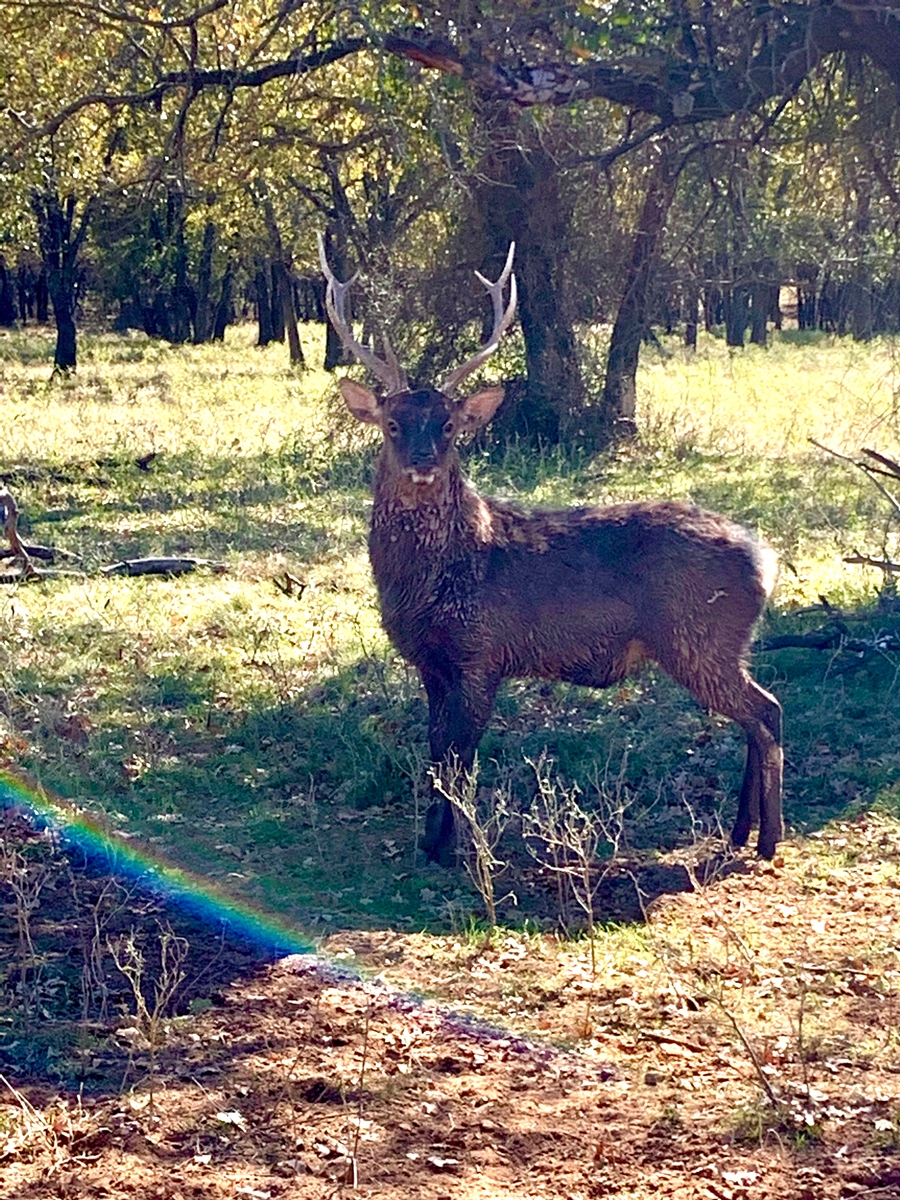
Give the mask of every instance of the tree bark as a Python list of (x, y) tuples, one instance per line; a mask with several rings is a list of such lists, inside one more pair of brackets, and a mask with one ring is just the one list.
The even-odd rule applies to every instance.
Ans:
[(222, 280), (220, 298), (216, 310), (212, 337), (214, 341), (224, 341), (226, 327), (233, 320), (233, 300), (235, 267), (233, 261), (229, 260)]
[(493, 134), (502, 147), (489, 155), (480, 172), (484, 181), (476, 189), (476, 201), (482, 226), (487, 274), (497, 274), (506, 257), (510, 241), (517, 242), (515, 267), (519, 296), (518, 311), (525, 343), (527, 382), (513, 405), (513, 397), (501, 410), (494, 424), (507, 433), (551, 444), (575, 437), (593, 442), (598, 432), (590, 423), (565, 278), (566, 240), (570, 226), (569, 208), (561, 193), (556, 163), (516, 114), (503, 110)]
[(271, 307), (272, 335), (273, 341), (284, 342), (286, 326), (284, 315), (284, 307), (282, 293), (282, 281), (278, 262), (273, 260), (270, 270), (270, 285)]
[(273, 339), (283, 341), (286, 333), (289, 347), (290, 363), (295, 366), (305, 366), (293, 300), (293, 291), (290, 269), (290, 256), (285, 249), (266, 181), (260, 177), (256, 182), (256, 192), (262, 205), (266, 225), (273, 252), (271, 275), (272, 283), (271, 302)]
[(216, 225), (209, 219), (205, 226), (197, 276), (197, 290), (193, 340), (195, 344), (201, 344), (210, 340), (212, 332), (213, 318), (210, 296), (212, 277), (212, 261), (217, 235)]
[(80, 250), (90, 222), (93, 206), (92, 198), (84, 205), (80, 217), (76, 222), (76, 199), (73, 193), (61, 201), (55, 178), (48, 174), (42, 187), (31, 192), (31, 207), (36, 219), (48, 294), (52, 304), (57, 333), (53, 370), (67, 373), (77, 366), (77, 337), (75, 319)]
[(686, 348), (693, 350), (697, 350), (698, 333), (699, 288), (695, 282), (691, 282), (688, 286), (687, 292), (685, 334), (684, 339)]
[(751, 321), (750, 336), (751, 344), (767, 346), (767, 327), (769, 314), (771, 306), (771, 288), (765, 279), (756, 279), (750, 287), (750, 317)]
[(258, 335), (257, 346), (264, 347), (270, 344), (273, 340), (272, 308), (269, 282), (270, 278), (269, 264), (262, 260), (258, 260), (255, 281), (256, 301), (258, 325)]
[(171, 339), (174, 344), (182, 344), (191, 340), (192, 324), (190, 289), (188, 283), (188, 260), (185, 231), (184, 195), (178, 191), (170, 191), (168, 197), (168, 219), (174, 242), (174, 285), (171, 298)]
[(726, 345), (732, 348), (743, 348), (749, 315), (749, 292), (747, 286), (741, 283), (736, 283), (724, 289), (724, 298)]
[(47, 325), (50, 319), (50, 297), (47, 268), (42, 267), (37, 276), (35, 284), (35, 318), (38, 324)]
[(0, 253), (0, 327), (13, 328), (16, 322), (16, 313), (15, 292), (12, 274), (8, 268), (5, 257)]
[(658, 158), (650, 178), (635, 234), (630, 264), (610, 343), (602, 405), (602, 420), (607, 439), (613, 442), (636, 436), (636, 377), (640, 347), (646, 328), (646, 307), (649, 288), (666, 219), (675, 193), (679, 172), (674, 147), (667, 139), (660, 148)]

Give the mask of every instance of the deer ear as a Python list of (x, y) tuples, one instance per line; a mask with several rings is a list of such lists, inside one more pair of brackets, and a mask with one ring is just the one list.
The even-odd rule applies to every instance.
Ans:
[(374, 393), (359, 383), (349, 378), (345, 377), (339, 380), (339, 388), (347, 406), (353, 415), (363, 422), (375, 424), (380, 424), (379, 415), (379, 403)]
[(504, 389), (501, 385), (482, 389), (460, 402), (460, 408), (463, 418), (463, 429), (469, 431), (477, 430), (488, 422), (494, 416), (504, 397)]

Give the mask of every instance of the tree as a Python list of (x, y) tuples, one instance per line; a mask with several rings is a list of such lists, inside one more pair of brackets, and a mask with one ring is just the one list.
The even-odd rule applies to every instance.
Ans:
[[(778, 3), (763, 7), (727, 2), (699, 6), (621, 3), (595, 11), (549, 9), (524, 15), (513, 6), (504, 12), (469, 6), (464, 12), (428, 12), (427, 28), (391, 32), (385, 39), (386, 50), (469, 83), (480, 96), (526, 108), (538, 106), (583, 106), (600, 98), (622, 107), (629, 116), (619, 143), (594, 154), (608, 166), (652, 140), (669, 137), (678, 127), (699, 146), (710, 136), (703, 127), (758, 115), (764, 129), (776, 122), (804, 82), (829, 58), (855, 52), (886, 73), (900, 97), (900, 5), (892, 0), (866, 7), (813, 0), (806, 4)], [(610, 347), (602, 420), (607, 436), (633, 432), (634, 375), (645, 318), (647, 286), (657, 243), (674, 193), (675, 179), (664, 152), (646, 193), (631, 256), (631, 264)], [(728, 290), (730, 336), (743, 342), (745, 291)], [(771, 280), (759, 279), (755, 285), (755, 338), (764, 337), (762, 302), (771, 292)]]
[(32, 191), (31, 202), (37, 226), (41, 254), (47, 273), (47, 283), (57, 329), (57, 338), (54, 359), (54, 370), (66, 373), (75, 369), (77, 360), (75, 312), (80, 276), (80, 254), (89, 225), (93, 206), (93, 197), (83, 203), (79, 214), (77, 197), (71, 192), (61, 197), (58, 182), (51, 171), (47, 173), (42, 186)]

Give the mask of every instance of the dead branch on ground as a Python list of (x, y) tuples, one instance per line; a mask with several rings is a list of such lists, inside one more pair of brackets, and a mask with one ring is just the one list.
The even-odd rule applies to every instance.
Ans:
[[(0, 519), (10, 545), (8, 549), (0, 549), (0, 561), (11, 559), (18, 569), (0, 573), (0, 584), (15, 584), (35, 579), (55, 578), (72, 573), (39, 568), (34, 565), (34, 559), (53, 563), (57, 557), (81, 561), (78, 555), (58, 548), (24, 543), (18, 531), (19, 509), (15, 499), (5, 485), (0, 484)], [(122, 575), (126, 576), (159, 575), (171, 577), (191, 572), (204, 567), (215, 573), (224, 573), (227, 568), (225, 563), (193, 557), (147, 557), (121, 561), (98, 568), (101, 574), (109, 576)]]

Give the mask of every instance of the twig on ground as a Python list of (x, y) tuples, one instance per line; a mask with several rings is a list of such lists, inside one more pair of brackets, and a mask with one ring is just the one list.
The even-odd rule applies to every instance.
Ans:
[(227, 569), (225, 563), (205, 559), (173, 557), (152, 557), (140, 559), (124, 560), (100, 568), (101, 574), (109, 576), (139, 576), (152, 574), (173, 576), (191, 572), (201, 567), (207, 567), (216, 574), (224, 573)]
[(877, 559), (857, 553), (850, 556), (845, 556), (842, 561), (848, 564), (857, 565), (866, 565), (874, 567), (888, 573), (895, 573), (900, 572), (900, 564), (892, 562), (888, 560)]
[[(883, 471), (878, 472), (868, 464), (838, 452), (820, 443), (816, 439), (810, 438), (810, 443), (826, 453), (850, 464), (861, 470), (888, 501), (897, 516), (900, 516), (900, 501), (876, 478), (876, 474), (887, 474)], [(864, 450), (863, 452), (883, 463), (893, 462), (871, 450)], [(900, 478), (900, 467), (897, 472), (890, 471), (891, 476), (896, 475)]]
[(722, 1002), (717, 996), (711, 995), (710, 999), (716, 1004), (732, 1026), (748, 1055), (752, 1063), (761, 1086), (774, 1109), (780, 1111), (782, 1106), (778, 1097), (768, 1079), (757, 1054), (737, 1019), (734, 1015)]
[(286, 596), (294, 596), (300, 600), (307, 586), (307, 583), (289, 572), (285, 571), (282, 577), (273, 577), (272, 581), (277, 590)]
[(0, 485), (0, 511), (3, 517), (5, 534), (10, 543), (12, 555), (15, 559), (19, 559), (22, 564), (22, 577), (27, 578), (35, 572), (29, 553), (19, 537), (18, 530), (18, 509), (15, 499), (5, 486)]

